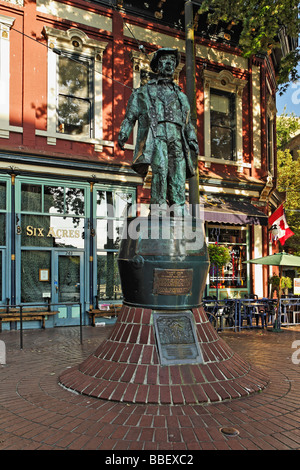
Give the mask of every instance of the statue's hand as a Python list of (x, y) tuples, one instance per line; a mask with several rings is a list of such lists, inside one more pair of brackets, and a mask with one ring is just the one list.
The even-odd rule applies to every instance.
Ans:
[(199, 153), (199, 149), (198, 144), (196, 141), (190, 141), (189, 144), (190, 148), (195, 151), (195, 153), (199, 154), (197, 153)]
[(127, 139), (123, 136), (120, 134), (118, 138), (118, 144), (121, 149), (124, 150), (125, 143)]

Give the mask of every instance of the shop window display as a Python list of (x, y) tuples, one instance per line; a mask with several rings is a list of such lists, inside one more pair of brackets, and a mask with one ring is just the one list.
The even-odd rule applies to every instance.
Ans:
[[(18, 202), (19, 206), (16, 212), (18, 231), (18, 242), (21, 250), (20, 273), (20, 285), (22, 302), (45, 302), (45, 293), (52, 291), (52, 295), (57, 293), (57, 302), (78, 301), (81, 290), (79, 285), (84, 286), (82, 281), (87, 272), (85, 268), (86, 250), (95, 249), (95, 293), (100, 301), (121, 299), (122, 295), (117, 258), (125, 217), (135, 215), (133, 208), (135, 199), (135, 190), (130, 188), (114, 187), (110, 190), (106, 187), (94, 186), (94, 195), (91, 207), (87, 207), (86, 201), (90, 201), (90, 187), (72, 187), (69, 183), (52, 185), (45, 181), (36, 183), (31, 181), (22, 180), (17, 184), (20, 189)], [(91, 221), (91, 210), (96, 218), (94, 222)], [(50, 278), (41, 280), (40, 271), (45, 276)], [(55, 291), (55, 281), (60, 288)]]
[[(73, 188), (68, 185), (57, 185), (25, 183), (21, 182), (21, 197), (20, 201), (21, 211), (18, 215), (19, 231), (21, 246), (21, 302), (45, 302), (45, 294), (51, 296), (51, 285), (52, 250), (61, 248), (73, 252), (84, 249), (85, 209), (85, 192), (83, 188)], [(68, 260), (60, 256), (58, 279), (60, 288), (58, 301), (70, 300), (70, 291), (72, 290), (72, 301), (74, 301), (74, 278), (79, 286), (78, 263), (79, 257), (69, 256)], [(70, 260), (67, 267), (63, 264)]]
[[(51, 251), (23, 250), (21, 254), (21, 277), (22, 281), (21, 286), (21, 302), (45, 302), (45, 299), (42, 294), (46, 292), (51, 292), (50, 272), (51, 272)], [(41, 276), (41, 270), (49, 272), (49, 276), (45, 280), (39, 276)]]
[(214, 266), (210, 266), (209, 279), (209, 287), (213, 289), (218, 287), (218, 289), (227, 288), (247, 288), (247, 265), (243, 262), (247, 260), (247, 231), (243, 229), (222, 228), (218, 227), (209, 227), (208, 231), (209, 243), (217, 243), (226, 246), (229, 250), (231, 258), (230, 262), (226, 264), (223, 268), (218, 269)]

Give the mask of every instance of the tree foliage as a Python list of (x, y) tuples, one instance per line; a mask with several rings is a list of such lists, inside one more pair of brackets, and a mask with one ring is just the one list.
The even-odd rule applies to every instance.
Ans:
[(277, 157), (278, 180), (277, 185), (278, 190), (285, 193), (285, 201), (284, 205), (287, 222), (290, 228), (295, 234), (287, 240), (285, 244), (285, 250), (291, 248), (296, 254), (300, 255), (300, 179), (300, 158), (294, 161), (288, 148), (285, 150), (278, 150)]
[[(299, 11), (299, 5), (298, 0), (263, 0), (259, 2), (256, 0), (203, 0), (199, 10), (199, 14), (208, 12), (208, 22), (216, 24), (221, 21), (230, 24), (237, 24), (241, 25), (241, 32), (239, 45), (245, 57), (249, 57), (254, 54), (263, 53), (270, 53), (273, 48), (281, 47), (279, 39), (280, 31), (285, 30), (286, 34), (293, 38), (298, 38), (300, 32)], [(283, 91), (286, 85), (290, 80), (295, 81), (300, 77), (297, 71), (297, 65), (300, 60), (300, 52), (298, 47), (297, 49), (288, 53), (281, 61), (277, 82)]]
[(298, 131), (300, 130), (300, 120), (294, 113), (288, 114), (286, 112), (286, 107), (282, 114), (277, 117), (276, 123), (276, 127), (277, 147), (280, 150), (284, 150), (288, 146), (292, 136)]
[(292, 249), (296, 254), (300, 255), (300, 156), (295, 160), (292, 156), (289, 149), (287, 148), (292, 135), (300, 128), (299, 119), (293, 114), (289, 115), (285, 114), (277, 118), (277, 144), (278, 148), (277, 157), (277, 168), (278, 174), (277, 185), (277, 189), (281, 192), (285, 193), (285, 201), (284, 206), (288, 225), (295, 234), (287, 240), (285, 244), (285, 250)]

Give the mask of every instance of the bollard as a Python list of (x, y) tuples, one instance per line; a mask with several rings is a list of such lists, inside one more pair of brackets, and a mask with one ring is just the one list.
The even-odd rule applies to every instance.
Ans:
[(5, 365), (6, 363), (6, 347), (4, 341), (0, 340), (0, 363), (1, 365)]

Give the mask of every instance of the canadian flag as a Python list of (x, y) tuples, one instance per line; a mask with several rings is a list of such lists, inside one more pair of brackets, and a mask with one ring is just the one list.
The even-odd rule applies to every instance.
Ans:
[[(284, 245), (286, 240), (295, 234), (292, 231), (289, 227), (287, 223), (284, 211), (283, 205), (282, 205), (270, 216), (268, 221), (271, 226), (271, 230), (274, 231), (273, 234), (271, 233), (272, 240), (273, 242), (279, 240), (282, 245)], [(276, 231), (276, 235), (274, 232)]]

